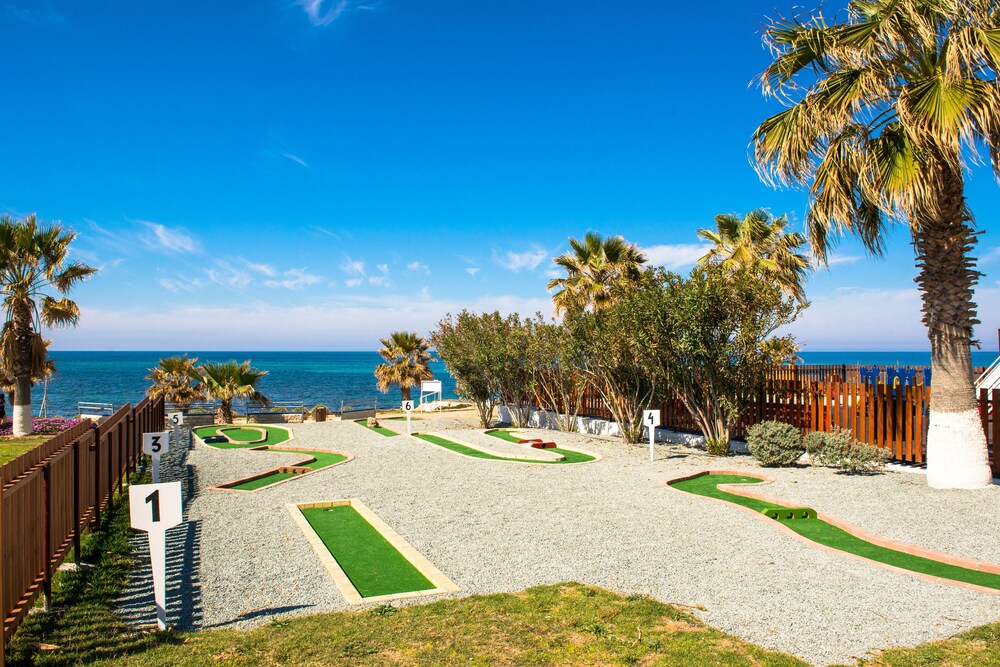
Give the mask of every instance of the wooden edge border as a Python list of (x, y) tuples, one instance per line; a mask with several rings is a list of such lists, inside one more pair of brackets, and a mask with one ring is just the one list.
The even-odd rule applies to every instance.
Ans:
[(438, 446), (453, 455), (460, 456), (467, 459), (472, 459), (488, 463), (519, 463), (569, 466), (593, 463), (603, 458), (602, 456), (573, 448), (572, 451), (594, 457), (592, 461), (583, 461), (572, 463), (564, 463), (565, 459), (547, 458), (513, 455), (508, 455), (485, 449), (481, 446), (472, 444), (461, 440), (451, 435), (435, 431), (425, 431), (427, 432), (414, 433), (411, 437), (418, 435), (428, 435), (438, 437), (468, 448), (493, 456), (502, 457), (502, 460), (490, 459), (481, 459), (463, 454), (444, 447)]
[[(886, 548), (975, 571), (1000, 575), (1000, 565), (950, 555), (894, 540), (883, 538), (850, 523), (817, 511), (817, 518), (833, 525), (858, 538)], [(814, 547), (917, 578), (972, 590), (993, 595), (1000, 595), (1000, 590), (913, 571), (870, 559), (815, 542), (797, 533), (781, 522), (773, 521), (764, 515), (749, 508), (722, 499), (705, 496), (698, 496), (703, 499), (726, 504), (744, 511), (777, 527), (796, 539)], [(675, 492), (688, 494), (682, 490), (673, 488), (671, 484), (707, 475), (734, 475), (760, 477), (762, 481), (755, 484), (720, 484), (719, 488), (729, 493), (788, 507), (788, 501), (750, 491), (741, 487), (771, 484), (775, 479), (754, 471), (718, 470), (707, 470), (666, 480), (661, 485)]]
[[(316, 459), (308, 456), (296, 462), (288, 464), (259, 473), (213, 486), (204, 488), (203, 491), (218, 491), (236, 493), (253, 493), (274, 487), (284, 483), (288, 482), (350, 462), (356, 457), (352, 454), (344, 451), (309, 448), (295, 448), (295, 452), (274, 452), (278, 453), (289, 453), (312, 452), (328, 453), (346, 456), (345, 460), (329, 465), (317, 470), (310, 469), (294, 476), (256, 489), (237, 489), (231, 487), (265, 477), (280, 472), (286, 468), (300, 467)], [(245, 448), (245, 451), (266, 451), (276, 448), (282, 448), (284, 443), (278, 445), (261, 447)]]
[[(358, 498), (337, 500), (303, 503), (293, 503), (286, 505), (292, 515), (294, 521), (302, 531), (347, 602), (351, 605), (383, 602), (456, 592), (461, 589), (389, 526)], [(313, 528), (305, 518), (301, 510), (335, 506), (351, 506), (379, 533), (415, 568), (436, 587), (432, 589), (369, 597), (362, 597), (349, 578)]]
[[(577, 465), (593, 463), (604, 458), (601, 454), (581, 449), (575, 446), (571, 447), (563, 447), (556, 443), (558, 449), (564, 449), (589, 456), (593, 457), (593, 461), (583, 461), (575, 463), (562, 464), (565, 465)], [(486, 429), (481, 432), (488, 435), (488, 431), (499, 431), (504, 430), (510, 432), (523, 430), (524, 429), (496, 427), (498, 428)], [(512, 444), (532, 449), (530, 446), (523, 443), (508, 443)], [(549, 442), (555, 442), (553, 439)]]

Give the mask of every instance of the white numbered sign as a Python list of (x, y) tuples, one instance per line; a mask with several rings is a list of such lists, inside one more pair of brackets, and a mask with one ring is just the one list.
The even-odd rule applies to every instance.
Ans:
[(647, 427), (649, 436), (649, 446), (650, 462), (654, 462), (654, 451), (655, 429), (660, 423), (660, 410), (643, 410), (643, 424)]
[(411, 400), (407, 400), (402, 402), (401, 409), (406, 412), (411, 412), (414, 408), (414, 402)]
[(167, 418), (169, 424), (173, 427), (178, 427), (184, 423), (184, 412), (172, 412), (168, 413)]
[(170, 437), (170, 432), (164, 430), (164, 432), (143, 433), (143, 452), (152, 457), (152, 475), (154, 483), (159, 483), (159, 478), (160, 460), (161, 456), (169, 451)]
[(129, 487), (130, 515), (132, 528), (147, 531), (158, 627), (166, 629), (165, 587), (166, 563), (165, 537), (167, 529), (178, 525), (183, 521), (181, 485), (180, 481), (156, 484), (134, 485)]

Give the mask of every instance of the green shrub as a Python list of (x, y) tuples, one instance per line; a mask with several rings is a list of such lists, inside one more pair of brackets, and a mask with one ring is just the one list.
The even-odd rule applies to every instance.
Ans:
[(705, 446), (708, 453), (714, 456), (727, 456), (729, 451), (729, 440), (712, 440), (706, 439)]
[(812, 432), (806, 439), (806, 446), (811, 460), (823, 465), (836, 468), (851, 474), (874, 472), (882, 468), (891, 458), (891, 454), (888, 450), (856, 441), (850, 430), (835, 428), (828, 432)]
[(749, 429), (747, 437), (748, 449), (755, 459), (764, 467), (774, 467), (789, 466), (795, 463), (806, 451), (800, 431), (792, 425), (776, 421), (765, 421), (754, 425)]

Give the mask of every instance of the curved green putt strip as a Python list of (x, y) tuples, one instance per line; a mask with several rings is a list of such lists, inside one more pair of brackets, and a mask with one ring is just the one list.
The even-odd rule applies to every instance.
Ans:
[[(546, 451), (554, 452), (563, 456), (563, 460), (559, 461), (553, 461), (550, 463), (576, 463), (593, 461), (596, 457), (577, 451), (560, 448), (550, 448)], [(486, 430), (486, 434), (512, 443), (519, 444), (521, 439), (507, 430), (501, 429)]]
[[(263, 451), (293, 453), (314, 458), (311, 462), (294, 465), (297, 467), (303, 467), (315, 471), (344, 461), (348, 458), (341, 454), (330, 452), (322, 452), (291, 449), (268, 449)], [(282, 472), (276, 470), (270, 474), (259, 478), (233, 485), (222, 485), (226, 488), (240, 490), (256, 490), (296, 476), (296, 473)]]
[[(970, 569), (898, 551), (868, 542), (820, 519), (803, 519), (781, 522), (784, 526), (814, 542), (868, 559), (915, 572), (985, 587), (1000, 590), (1000, 575)], [(763, 513), (767, 508), (789, 509), (789, 506), (778, 506), (772, 503), (727, 492), (717, 488), (721, 484), (750, 484), (763, 482), (760, 478), (740, 475), (708, 474), (693, 478), (671, 482), (670, 486), (689, 493), (719, 499)]]
[(547, 450), (563, 456), (562, 460), (531, 460), (500, 456), (492, 454), (433, 435), (414, 433), (413, 436), (466, 456), (483, 459), (522, 463), (555, 464), (580, 463), (595, 460), (593, 456), (571, 450), (557, 449), (551, 449)]
[(362, 597), (369, 597), (435, 589), (434, 585), (352, 507), (348, 505), (301, 509), (303, 515)]
[(401, 434), (386, 428), (380, 426), (373, 428), (369, 428), (367, 425), (366, 420), (360, 419), (353, 422), (365, 428), (376, 432), (386, 437), (395, 437)]
[[(210, 444), (208, 446), (220, 449), (245, 448), (277, 445), (290, 439), (289, 431), (285, 429), (255, 424), (252, 430), (230, 425), (210, 425), (193, 428), (194, 434), (203, 439), (208, 436), (221, 435), (242, 440), (244, 436), (249, 440), (258, 440), (260, 436), (258, 429), (263, 430), (268, 435), (263, 442), (233, 442)], [(226, 433), (219, 430), (228, 426), (231, 428)]]

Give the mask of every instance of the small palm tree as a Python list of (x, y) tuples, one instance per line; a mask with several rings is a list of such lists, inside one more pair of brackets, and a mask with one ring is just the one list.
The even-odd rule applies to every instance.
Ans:
[(387, 362), (377, 366), (374, 372), (377, 382), (377, 389), (386, 394), (392, 385), (399, 386), (403, 401), (411, 399), (412, 388), (419, 386), (421, 381), (433, 379), (433, 374), (428, 364), (435, 359), (429, 352), (430, 345), (423, 337), (414, 332), (395, 331), (387, 338), (380, 340), (382, 347), (377, 353)]
[(76, 236), (75, 232), (63, 229), (58, 223), (47, 225), (37, 223), (34, 213), (20, 221), (6, 215), (0, 216), (0, 283), (6, 320), (0, 335), (0, 363), (14, 377), (13, 434), (28, 435), (32, 433), (31, 395), (32, 377), (44, 377), (47, 354), (45, 341), (40, 332), (42, 326), (55, 327), (75, 326), (79, 318), (79, 306), (66, 296), (74, 286), (98, 270), (83, 263), (69, 260), (69, 247)]
[(193, 401), (202, 396), (201, 390), (196, 386), (199, 380), (199, 376), (196, 366), (197, 358), (190, 358), (185, 354), (180, 356), (161, 358), (158, 367), (151, 369), (146, 379), (153, 381), (146, 391), (147, 396), (155, 398), (161, 397), (167, 402), (172, 403), (180, 407), (186, 407)]
[[(46, 383), (49, 378), (58, 372), (56, 365), (54, 360), (47, 357), (43, 360), (33, 362), (33, 367), (41, 370), (32, 374), (31, 380), (32, 387), (39, 382)], [(9, 397), (8, 404), (13, 406), (14, 400), (14, 393), (16, 385), (16, 379), (8, 368), (0, 367), (0, 390)], [(52, 341), (46, 338), (43, 342), (45, 351), (47, 356), (48, 349)], [(42, 411), (45, 407), (46, 399), (43, 394), (43, 400), (41, 405)], [(41, 416), (46, 416), (43, 411)]]
[(636, 282), (639, 278), (642, 264), (647, 260), (637, 246), (626, 241), (620, 236), (605, 238), (594, 232), (588, 232), (582, 242), (572, 238), (568, 239), (572, 250), (554, 259), (555, 264), (566, 271), (566, 277), (552, 279), (548, 284), (548, 290), (558, 290), (552, 298), (556, 313), (591, 309), (596, 312), (614, 303), (615, 295), (622, 287)]
[(884, 250), (887, 223), (907, 224), (915, 249), (934, 374), (934, 392), (928, 424), (928, 484), (933, 487), (974, 488), (991, 484), (986, 441), (975, 398), (970, 347), (977, 313), (972, 295), (979, 276), (972, 253), (977, 237), (964, 195), (965, 171), (980, 150), (988, 151), (995, 176), (1000, 177), (1000, 13), (995, 0), (871, 0), (850, 2), (846, 21), (829, 21), (820, 14), (773, 20), (763, 34), (775, 58), (759, 78), (762, 90), (790, 107), (760, 124), (752, 139), (753, 158), (763, 178), (774, 185), (808, 185), (810, 198), (806, 222), (813, 253), (823, 261), (831, 234), (851, 232), (876, 256)]
[(775, 217), (763, 209), (755, 209), (741, 218), (731, 214), (720, 214), (715, 217), (716, 230), (699, 229), (697, 235), (712, 244), (711, 249), (698, 261), (699, 265), (718, 264), (729, 273), (734, 274), (745, 269), (772, 279), (787, 294), (802, 303), (805, 299), (803, 285), (809, 266), (807, 255), (797, 252), (807, 244), (805, 237), (797, 232), (785, 232), (788, 222), (787, 216)]
[(204, 395), (220, 402), (222, 423), (231, 424), (234, 416), (232, 406), (234, 399), (239, 398), (265, 404), (269, 403), (269, 399), (258, 390), (257, 384), (260, 379), (267, 375), (269, 371), (263, 371), (252, 368), (248, 359), (239, 365), (235, 360), (224, 362), (206, 362), (197, 368), (201, 390)]

